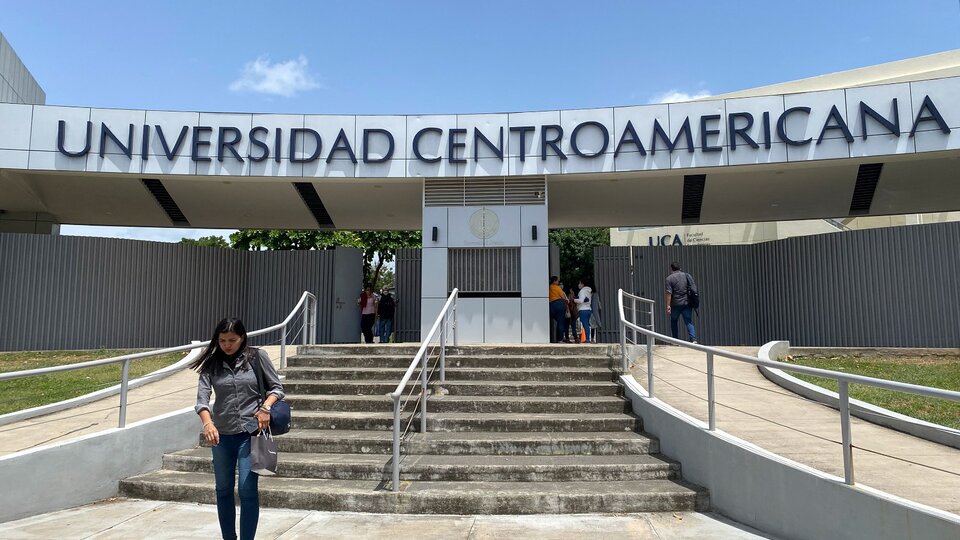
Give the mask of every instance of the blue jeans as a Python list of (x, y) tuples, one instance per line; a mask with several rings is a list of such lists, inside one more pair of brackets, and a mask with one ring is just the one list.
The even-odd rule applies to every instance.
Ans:
[(580, 310), (578, 314), (580, 322), (586, 337), (586, 342), (590, 343), (591, 337), (590, 319), (592, 314), (592, 310), (586, 309), (588, 310)]
[(692, 308), (689, 306), (671, 306), (671, 322), (670, 320), (672, 337), (679, 340), (678, 319), (682, 316), (685, 322), (688, 336), (688, 340), (692, 342), (696, 340), (696, 333), (694, 325), (692, 321)]
[(380, 343), (388, 343), (392, 334), (392, 330), (393, 324), (392, 318), (388, 319), (380, 318), (378, 324), (378, 334), (380, 339)]
[(257, 529), (259, 514), (258, 475), (251, 472), (251, 435), (246, 432), (232, 435), (220, 435), (219, 444), (212, 448), (213, 462), (215, 476), (217, 508), (222, 537), (226, 540), (233, 540), (237, 538), (235, 526), (236, 510), (234, 499), (234, 486), (235, 476), (239, 467), (240, 529), (240, 540), (253, 540)]
[(553, 300), (549, 305), (550, 315), (556, 325), (555, 340), (558, 342), (566, 341), (568, 336), (568, 326), (566, 322), (567, 305), (565, 299)]

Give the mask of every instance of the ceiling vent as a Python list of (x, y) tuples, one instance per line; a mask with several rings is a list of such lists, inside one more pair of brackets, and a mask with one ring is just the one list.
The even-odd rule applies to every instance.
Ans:
[(849, 211), (849, 215), (853, 216), (869, 214), (879, 177), (882, 171), (883, 163), (876, 163), (874, 164), (864, 164), (860, 165), (857, 176), (856, 183), (852, 197)]
[(683, 224), (695, 224), (700, 222), (700, 218), (706, 175), (701, 174), (697, 175), (684, 175), (681, 219)]
[(334, 224), (315, 188), (311, 182), (295, 182), (294, 186), (305, 204), (315, 219), (320, 228), (335, 228)]
[(156, 179), (142, 179), (142, 183), (150, 192), (158, 204), (164, 210), (174, 226), (190, 227), (190, 224), (174, 200), (160, 180)]

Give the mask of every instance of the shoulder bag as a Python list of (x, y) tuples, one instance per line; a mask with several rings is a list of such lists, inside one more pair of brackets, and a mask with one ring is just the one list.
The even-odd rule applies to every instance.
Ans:
[[(277, 400), (271, 407), (270, 413), (271, 417), (270, 424), (270, 430), (273, 435), (282, 435), (290, 431), (291, 423), (291, 408), (287, 402), (283, 400)], [(261, 404), (266, 400), (267, 394), (263, 380), (263, 372), (262, 357), (258, 350), (257, 359), (253, 364), (259, 388), (261, 399)]]

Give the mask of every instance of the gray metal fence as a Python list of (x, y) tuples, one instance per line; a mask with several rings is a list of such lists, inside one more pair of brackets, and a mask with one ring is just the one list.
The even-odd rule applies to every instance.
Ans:
[[(855, 347), (860, 346), (919, 347), (960, 347), (960, 222), (855, 231), (802, 237), (742, 246), (632, 247), (632, 278), (628, 292), (662, 302), (665, 277), (670, 261), (677, 261), (694, 276), (701, 291), (702, 305), (696, 323), (700, 341), (713, 345), (753, 345), (784, 338), (799, 346)], [(631, 247), (596, 248), (596, 276), (605, 303), (610, 285), (600, 286), (602, 276), (617, 276), (622, 283), (623, 257), (630, 253)], [(669, 321), (660, 305), (656, 326), (669, 334)], [(599, 336), (607, 342), (617, 341), (606, 331)]]
[(180, 345), (193, 339), (207, 339), (216, 321), (225, 316), (239, 316), (251, 330), (276, 323), (284, 318), (305, 289), (315, 293), (319, 300), (317, 342), (329, 343), (337, 336), (332, 311), (339, 277), (335, 269), (337, 260), (362, 272), (360, 251), (349, 248), (325, 251), (247, 252), (215, 248), (115, 239), (4, 233), (0, 239), (0, 350), (84, 349), (125, 347), (140, 348)]
[(394, 323), (395, 341), (400, 342), (421, 342), (421, 270), (422, 250), (418, 248), (397, 249), (395, 274), (397, 303)]

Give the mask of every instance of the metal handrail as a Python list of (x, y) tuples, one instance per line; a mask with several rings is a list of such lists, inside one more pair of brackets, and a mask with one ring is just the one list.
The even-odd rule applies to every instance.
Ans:
[[(654, 310), (656, 302), (653, 300), (633, 295), (629, 295), (631, 304), (631, 312), (638, 315), (637, 304), (639, 302), (646, 304), (650, 309), (644, 313), (649, 315), (649, 324), (645, 326), (650, 330), (655, 332), (655, 317)], [(622, 326), (620, 334), (621, 356), (622, 371), (627, 372), (629, 368), (629, 362), (627, 350), (627, 326)], [(646, 345), (648, 362), (652, 362), (652, 353), (654, 340), (649, 334), (646, 338)], [(634, 328), (629, 328), (632, 334), (632, 344), (637, 345), (637, 332)], [(621, 319), (625, 319), (621, 297), (618, 301), (620, 310)], [(652, 377), (647, 383), (652, 385)], [(621, 293), (628, 294), (619, 289)]]
[(459, 290), (454, 288), (437, 317), (429, 332), (423, 339), (420, 347), (394, 392), (387, 395), (392, 398), (394, 406), (392, 476), (392, 491), (399, 492), (400, 460), (400, 436), (401, 397), (416, 367), (420, 364), (421, 391), (420, 404), (421, 433), (425, 433), (427, 429), (427, 380), (428, 376), (427, 365), (427, 348), (439, 329), (440, 350), (439, 355), (440, 383), (445, 382), (445, 363), (448, 319), (452, 315), (453, 346), (458, 346), (456, 308)]
[[(129, 365), (132, 360), (206, 347), (211, 343), (208, 341), (135, 353), (102, 359), (51, 367), (0, 373), (0, 381), (57, 373), (123, 362), (120, 395), (119, 428), (125, 427), (127, 404), (127, 395), (129, 376)], [(303, 310), (302, 344), (315, 344), (317, 311), (317, 297), (308, 291), (304, 291), (296, 305), (290, 313), (281, 323), (248, 333), (249, 338), (282, 329), (280, 369), (286, 367), (286, 328), (299, 311)]]
[(648, 363), (647, 368), (648, 378), (647, 397), (654, 398), (652, 348), (649, 346), (656, 338), (667, 343), (705, 352), (707, 356), (708, 430), (712, 431), (716, 430), (714, 356), (719, 356), (751, 364), (837, 380), (840, 403), (840, 415), (845, 484), (854, 485), (854, 471), (848, 388), (850, 383), (862, 384), (894, 391), (909, 393), (928, 397), (960, 401), (960, 392), (823, 369), (792, 364), (771, 360), (766, 360), (713, 347), (691, 343), (660, 334), (637, 325), (627, 320), (624, 309), (624, 297), (646, 300), (619, 289), (618, 304), (621, 328), (621, 336), (625, 335), (625, 329), (630, 328), (647, 336), (648, 340)]

